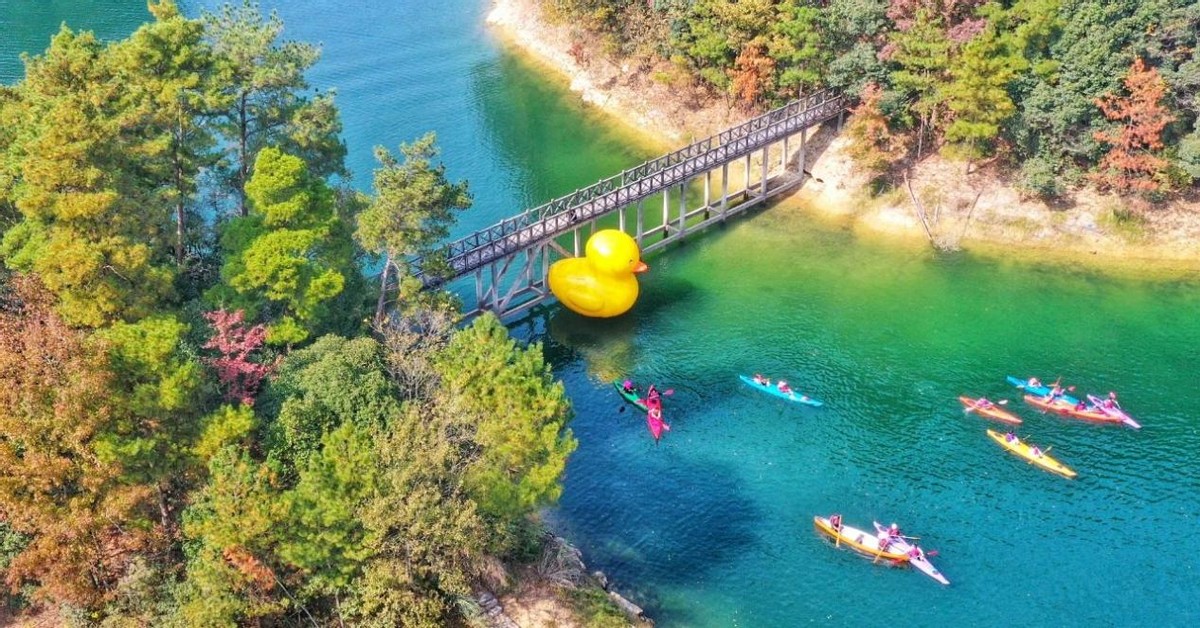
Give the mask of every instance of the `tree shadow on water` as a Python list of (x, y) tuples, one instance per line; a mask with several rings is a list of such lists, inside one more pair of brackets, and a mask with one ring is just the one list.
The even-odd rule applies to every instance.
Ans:
[(616, 465), (611, 459), (592, 462), (593, 469), (570, 469), (559, 509), (551, 517), (560, 531), (581, 549), (590, 568), (604, 570), (617, 590), (646, 608), (651, 617), (668, 610), (673, 623), (688, 623), (675, 605), (666, 609), (658, 591), (660, 587), (692, 586), (727, 568), (748, 552), (757, 551), (756, 523), (763, 514), (745, 494), (745, 485), (730, 466), (705, 460), (682, 460), (667, 437), (657, 449), (637, 452), (643, 458)]

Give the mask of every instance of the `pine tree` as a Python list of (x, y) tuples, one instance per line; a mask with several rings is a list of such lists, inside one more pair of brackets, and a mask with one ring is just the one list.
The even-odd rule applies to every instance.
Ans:
[(175, 270), (169, 256), (169, 213), (162, 200), (158, 182), (143, 177), (148, 155), (157, 152), (156, 138), (145, 137), (145, 111), (129, 95), (113, 50), (100, 44), (91, 33), (76, 34), (65, 28), (55, 36), (45, 54), (27, 60), (26, 77), (16, 88), (20, 103), (13, 105), (22, 132), (8, 148), (6, 171), (18, 178), (11, 183), (12, 201), (22, 214), (22, 222), (5, 233), (0, 255), (11, 268), (36, 272), (58, 299), (58, 309), (68, 323), (100, 327), (117, 320), (135, 320), (156, 311), (171, 297)]
[(1016, 109), (1007, 89), (1015, 77), (1019, 61), (1011, 57), (995, 29), (989, 28), (968, 43), (963, 49), (951, 71), (951, 82), (945, 86), (943, 92), (952, 120), (945, 130), (945, 140), (960, 147), (969, 159), (976, 159), (987, 154), (991, 144), (999, 135), (1001, 124), (1013, 115)]
[(436, 361), (443, 380), (442, 394), (437, 403), (449, 419), (467, 431), (476, 458), (466, 473), (465, 485), (482, 512), (491, 518), (498, 541), (503, 543), (510, 527), (539, 506), (556, 500), (563, 489), (559, 481), (568, 456), (578, 444), (566, 426), (571, 411), (561, 383), (555, 382), (538, 346), (519, 348), (495, 316), (484, 314), (470, 327), (456, 334)]
[(447, 236), (456, 218), (456, 212), (469, 208), (472, 201), (466, 181), (452, 183), (446, 179), (444, 165), (432, 163), (437, 157), (436, 136), (430, 133), (411, 144), (402, 144), (399, 149), (404, 158), (403, 163), (383, 147), (376, 147), (375, 154), (380, 166), (374, 173), (374, 195), (367, 209), (358, 215), (357, 239), (366, 251), (383, 256), (380, 290), (375, 315), (377, 323), (383, 319), (390, 274), (394, 268), (402, 277), (406, 270), (401, 266), (404, 256), (425, 253)]
[(210, 291), (208, 299), (218, 305), (245, 310), (253, 320), (264, 316), (268, 323), (267, 342), (278, 345), (291, 345), (302, 341), (337, 314), (355, 314), (351, 312), (334, 312), (330, 306), (357, 272), (353, 264), (353, 246), (348, 225), (336, 210), (334, 194), (324, 182), (310, 173), (304, 161), (274, 148), (266, 148), (259, 153), (252, 178), (246, 187), (252, 210), (250, 215), (233, 219), (223, 228), (221, 243), (227, 255), (221, 273), (224, 283)]
[(276, 12), (264, 17), (257, 3), (245, 0), (240, 6), (225, 4), (219, 13), (205, 13), (203, 19), (217, 59), (219, 82), (223, 87), (224, 105), (218, 110), (219, 128), (229, 147), (232, 165), (228, 181), (237, 194), (239, 217), (249, 213), (245, 188), (251, 177), (251, 167), (261, 149), (275, 145), (305, 160), (316, 177), (323, 178), (332, 174), (344, 174), (345, 145), (339, 138), (341, 126), (330, 94), (311, 99), (305, 95), (309, 87), (305, 75), (320, 56), (319, 48), (310, 44), (280, 40), (284, 26)]

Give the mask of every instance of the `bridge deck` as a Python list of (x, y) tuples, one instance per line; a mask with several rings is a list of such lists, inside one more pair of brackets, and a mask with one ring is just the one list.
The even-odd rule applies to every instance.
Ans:
[(427, 272), (425, 259), (414, 259), (411, 266), (427, 286), (435, 286), (460, 277), (581, 226), (593, 220), (733, 162), (775, 142), (838, 116), (846, 106), (845, 96), (831, 90), (823, 90), (766, 113), (742, 124), (572, 193), (481, 230), (471, 235), (451, 243), (436, 253), (442, 272)]

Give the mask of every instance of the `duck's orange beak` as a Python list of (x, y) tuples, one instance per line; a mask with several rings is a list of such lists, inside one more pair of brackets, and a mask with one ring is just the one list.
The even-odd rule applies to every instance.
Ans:
[(639, 260), (638, 264), (632, 269), (632, 273), (641, 273), (645, 272), (649, 270), (649, 266), (643, 262)]

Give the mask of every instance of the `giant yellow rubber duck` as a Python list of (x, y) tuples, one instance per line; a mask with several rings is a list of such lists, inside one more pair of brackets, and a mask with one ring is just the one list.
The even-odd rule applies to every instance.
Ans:
[(639, 287), (635, 274), (647, 270), (648, 266), (640, 260), (639, 247), (634, 239), (620, 230), (609, 229), (595, 232), (587, 242), (584, 257), (564, 259), (554, 263), (548, 270), (548, 283), (553, 294), (569, 309), (584, 316), (604, 318), (617, 316), (629, 310), (637, 300)]

